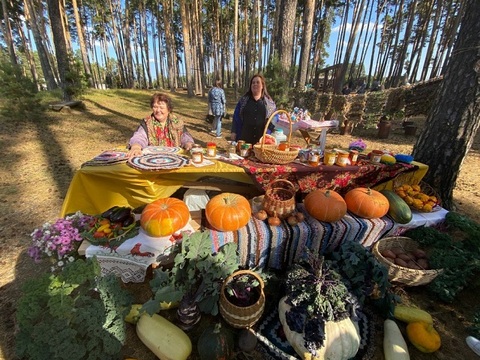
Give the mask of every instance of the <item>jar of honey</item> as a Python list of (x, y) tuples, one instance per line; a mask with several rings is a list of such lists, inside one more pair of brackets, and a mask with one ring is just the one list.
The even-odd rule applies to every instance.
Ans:
[(240, 153), (241, 149), (243, 144), (245, 144), (245, 141), (243, 140), (239, 140), (237, 143), (237, 153), (241, 154)]
[(207, 148), (206, 155), (209, 157), (214, 157), (216, 156), (217, 148), (216, 143), (210, 142), (207, 143)]
[(281, 151), (285, 151), (289, 149), (289, 145), (287, 141), (282, 141), (277, 147), (277, 149)]
[(347, 151), (343, 151), (339, 150), (337, 153), (337, 157), (335, 163), (339, 166), (344, 167), (350, 164), (349, 154)]
[(320, 157), (319, 153), (317, 150), (313, 150), (312, 148), (308, 154), (308, 164), (311, 166), (317, 166), (319, 165)]
[(198, 164), (202, 163), (203, 161), (203, 149), (200, 145), (196, 144), (196, 146), (195, 144), (191, 150), (191, 152), (192, 162)]
[(336, 152), (332, 150), (325, 150), (324, 159), (323, 161), (325, 165), (334, 165), (335, 163), (336, 156)]
[(356, 165), (358, 160), (358, 151), (356, 150), (350, 150), (349, 155), (351, 165)]

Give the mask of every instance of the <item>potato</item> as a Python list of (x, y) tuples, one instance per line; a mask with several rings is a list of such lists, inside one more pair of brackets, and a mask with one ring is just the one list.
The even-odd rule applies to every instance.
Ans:
[(381, 253), (383, 257), (387, 258), (392, 259), (392, 261), (396, 258), (396, 254), (390, 250), (386, 249), (388, 250), (385, 250)]
[(411, 261), (409, 260), (413, 260), (412, 259), (410, 255), (406, 253), (401, 253), (403, 254), (398, 254), (397, 257), (405, 261), (406, 262)]
[(417, 260), (417, 263), (421, 269), (426, 270), (428, 270), (430, 268), (428, 260), (424, 258), (421, 258)]
[(426, 252), (420, 249), (417, 249), (412, 252), (415, 256), (417, 258), (425, 258), (427, 257)]
[(411, 260), (407, 262), (407, 267), (411, 269), (417, 270), (421, 270), (421, 268), (412, 260)]
[(394, 262), (395, 262), (396, 265), (404, 267), (408, 267), (407, 264), (407, 262), (403, 260), (399, 257), (397, 257)]
[(394, 253), (394, 254), (398, 256), (400, 254), (402, 254), (406, 252), (403, 249), (399, 248), (394, 248), (390, 250)]

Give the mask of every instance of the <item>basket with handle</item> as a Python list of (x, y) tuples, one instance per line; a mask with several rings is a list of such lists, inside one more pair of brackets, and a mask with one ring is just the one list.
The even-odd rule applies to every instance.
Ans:
[(296, 207), (295, 200), (296, 189), (292, 182), (285, 179), (276, 179), (269, 184), (263, 198), (262, 206), (269, 216), (276, 216), (283, 220), (289, 216), (294, 212)]
[(289, 121), (289, 131), (287, 139), (287, 143), (290, 144), (292, 131), (292, 121), (290, 115), (287, 111), (283, 110), (277, 110), (271, 114), (266, 124), (262, 138), (260, 143), (254, 145), (253, 148), (256, 158), (265, 163), (276, 164), (286, 164), (292, 162), (298, 156), (299, 150), (298, 148), (293, 148), (287, 147), (287, 150), (279, 150), (276, 145), (269, 144), (265, 144), (266, 133), (269, 125), (272, 120), (277, 114), (284, 113), (286, 114)]
[[(220, 293), (219, 306), (220, 314), (228, 324), (236, 328), (245, 328), (253, 326), (261, 317), (265, 308), (265, 302), (264, 283), (262, 278), (257, 274), (254, 271), (246, 269), (247, 270), (238, 270), (226, 278), (222, 285)], [(254, 303), (248, 306), (243, 307), (234, 304), (227, 299), (226, 290), (227, 285), (236, 278), (243, 275), (247, 275), (253, 277), (259, 282), (258, 295), (258, 300)]]
[(414, 240), (410, 238), (401, 236), (397, 236), (393, 237), (386, 237), (376, 242), (372, 249), (372, 252), (376, 259), (387, 268), (390, 282), (399, 283), (409, 286), (415, 286), (426, 285), (435, 279), (439, 274), (443, 272), (443, 269), (421, 269), (419, 270), (397, 265), (381, 254), (384, 250), (399, 249), (408, 252), (418, 249), (418, 243)]

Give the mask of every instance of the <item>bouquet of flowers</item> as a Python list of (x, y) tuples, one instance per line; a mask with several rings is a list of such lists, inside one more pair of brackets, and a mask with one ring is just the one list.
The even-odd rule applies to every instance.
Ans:
[(362, 139), (357, 139), (359, 140), (354, 141), (349, 144), (349, 150), (356, 150), (360, 152), (362, 152), (366, 149), (367, 145), (366, 144)]
[(49, 258), (52, 264), (51, 271), (54, 272), (63, 268), (66, 263), (75, 261), (77, 258), (77, 251), (83, 239), (81, 233), (90, 228), (94, 217), (77, 212), (75, 214), (59, 219), (53, 224), (47, 222), (40, 228), (35, 229), (31, 235), (32, 241), (32, 245), (28, 250), (28, 254), (35, 262), (39, 263), (45, 258)]

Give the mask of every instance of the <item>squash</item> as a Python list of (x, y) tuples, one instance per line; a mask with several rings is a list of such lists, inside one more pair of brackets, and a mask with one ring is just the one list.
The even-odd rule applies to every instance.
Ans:
[(400, 224), (405, 224), (409, 223), (412, 219), (412, 212), (410, 208), (406, 202), (398, 195), (393, 191), (386, 189), (380, 191), (381, 195), (382, 194), (388, 199), (389, 205), (388, 215), (392, 217), (394, 221)]
[(349, 318), (337, 322), (331, 321), (325, 322), (325, 346), (317, 349), (315, 355), (312, 355), (310, 351), (305, 347), (305, 334), (291, 331), (287, 323), (285, 314), (290, 310), (291, 306), (285, 302), (288, 297), (283, 297), (279, 303), (279, 318), (283, 328), (286, 337), (289, 342), (301, 359), (318, 360), (328, 359), (331, 360), (346, 360), (352, 358), (357, 354), (360, 344), (360, 334), (358, 324)]
[(368, 219), (384, 217), (389, 209), (389, 202), (387, 198), (378, 191), (368, 188), (358, 187), (360, 188), (355, 188), (347, 192), (344, 198), (347, 205), (347, 210), (360, 217)]
[(398, 320), (408, 323), (421, 321), (429, 324), (433, 324), (433, 320), (431, 315), (427, 312), (421, 309), (417, 308), (410, 307), (405, 305), (397, 304), (399, 305), (395, 305), (394, 312), (394, 317)]
[(136, 325), (136, 332), (141, 341), (161, 360), (186, 360), (190, 355), (192, 351), (192, 344), (188, 335), (178, 327), (163, 317), (157, 314), (151, 316), (147, 313), (143, 313)]
[(187, 205), (181, 200), (174, 198), (160, 198), (146, 205), (141, 215), (140, 222), (141, 228), (149, 235), (153, 237), (162, 237), (171, 235), (186, 226), (190, 218), (190, 212)]
[(435, 329), (431, 323), (421, 322), (412, 322), (407, 325), (407, 335), (410, 342), (419, 350), (424, 353), (431, 353), (436, 351), (440, 348), (441, 344), (441, 339), (439, 333)]
[(327, 222), (334, 222), (339, 220), (344, 217), (347, 211), (347, 206), (342, 196), (333, 190), (328, 190), (316, 189), (311, 192), (305, 197), (304, 202), (305, 209), (311, 216), (320, 221)]
[(228, 193), (222, 193), (215, 196), (208, 201), (205, 208), (205, 216), (210, 225), (217, 230), (222, 231), (235, 231), (245, 226), (250, 220), (252, 213), (250, 203), (244, 196), (238, 194)]
[(396, 322), (390, 319), (386, 319), (384, 322), (384, 332), (383, 347), (385, 360), (409, 360), (410, 358), (408, 348), (404, 338)]
[(233, 336), (231, 332), (221, 327), (221, 322), (207, 326), (199, 338), (197, 344), (197, 349), (201, 360), (212, 360), (231, 359), (233, 355), (234, 343)]

